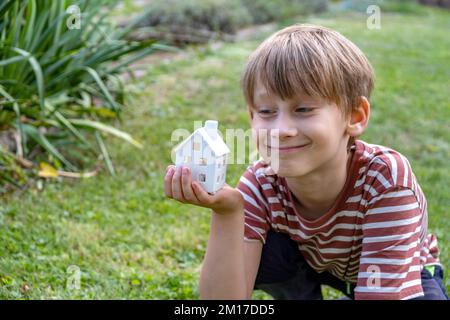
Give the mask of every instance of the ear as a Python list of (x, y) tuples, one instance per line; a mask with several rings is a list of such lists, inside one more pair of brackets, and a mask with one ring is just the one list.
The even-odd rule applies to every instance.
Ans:
[(346, 133), (352, 137), (356, 137), (362, 134), (367, 126), (369, 121), (370, 113), (370, 104), (367, 98), (363, 96), (361, 96), (356, 107), (352, 110), (350, 118), (347, 124)]

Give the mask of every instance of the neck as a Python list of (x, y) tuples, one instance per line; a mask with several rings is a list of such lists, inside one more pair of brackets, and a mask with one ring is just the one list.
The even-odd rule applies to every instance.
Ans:
[(302, 217), (312, 220), (316, 219), (323, 215), (331, 209), (344, 187), (346, 181), (351, 160), (352, 152), (348, 151), (345, 150), (337, 155), (331, 162), (304, 176), (291, 178), (287, 177), (286, 180), (290, 190), (294, 197), (295, 206)]

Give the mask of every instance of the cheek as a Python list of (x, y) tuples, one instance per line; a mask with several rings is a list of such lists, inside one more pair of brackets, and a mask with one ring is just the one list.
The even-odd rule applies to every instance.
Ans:
[(268, 134), (270, 131), (265, 128), (255, 127), (253, 127), (252, 130), (252, 135), (253, 141), (255, 141), (258, 148), (258, 150), (261, 145), (265, 145), (267, 144), (266, 142), (270, 139)]
[(321, 119), (323, 120), (317, 121), (305, 122), (302, 127), (302, 132), (313, 140), (317, 143), (326, 143), (335, 138), (337, 131), (334, 122)]
[(266, 129), (270, 128), (270, 122), (265, 120), (261, 118), (256, 115), (255, 115), (251, 121), (252, 128), (259, 129)]
[(270, 128), (267, 124), (262, 121), (255, 118), (252, 121), (252, 130), (253, 138), (260, 142), (266, 141), (268, 136), (268, 132), (270, 132)]

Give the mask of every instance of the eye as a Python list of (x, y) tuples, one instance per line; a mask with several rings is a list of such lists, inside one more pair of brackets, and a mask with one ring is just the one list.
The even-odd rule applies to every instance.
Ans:
[(305, 113), (309, 112), (313, 110), (313, 108), (305, 107), (299, 107), (295, 109), (295, 112), (304, 113)]
[(262, 108), (258, 110), (257, 113), (262, 116), (268, 116), (272, 115), (276, 113), (276, 110), (264, 108)]

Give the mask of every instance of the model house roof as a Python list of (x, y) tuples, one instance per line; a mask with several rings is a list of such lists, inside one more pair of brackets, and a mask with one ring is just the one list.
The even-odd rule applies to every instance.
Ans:
[(188, 142), (189, 142), (193, 139), (195, 135), (200, 135), (203, 140), (209, 146), (216, 157), (221, 156), (230, 152), (228, 147), (218, 133), (217, 129), (218, 127), (218, 122), (213, 120), (209, 120), (205, 122), (205, 126), (194, 131), (189, 137), (174, 148), (174, 151), (177, 152), (181, 148)]

